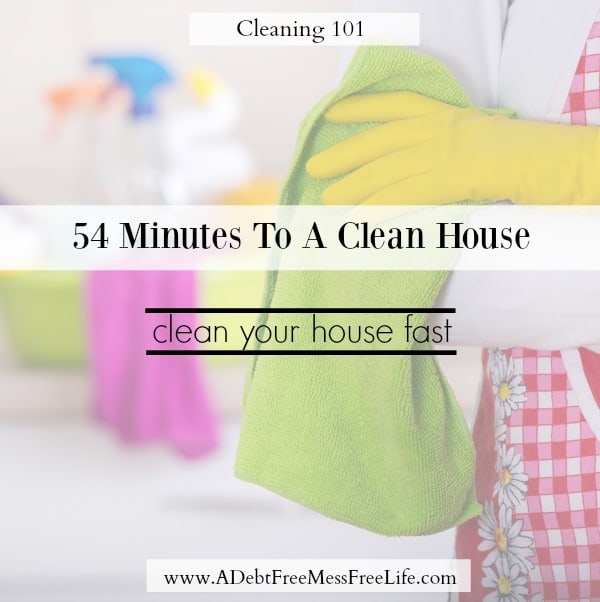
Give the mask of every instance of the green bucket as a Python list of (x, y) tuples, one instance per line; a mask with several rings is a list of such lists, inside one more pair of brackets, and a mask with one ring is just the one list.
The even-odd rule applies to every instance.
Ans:
[(27, 363), (57, 366), (83, 366), (86, 358), (86, 339), (83, 306), (83, 274), (79, 272), (43, 272), (18, 272), (5, 274), (0, 277), (0, 302), (3, 310), (9, 343), (19, 358)]
[[(87, 355), (87, 340), (83, 293), (84, 272), (7, 272), (0, 276), (0, 304), (3, 310), (9, 343), (17, 356), (26, 363), (52, 366), (84, 366)], [(264, 273), (248, 271), (206, 272), (199, 274), (200, 304), (209, 307), (260, 307), (264, 282)], [(257, 316), (253, 314), (224, 314), (218, 316), (219, 323), (226, 326), (231, 334), (227, 349), (241, 348), (244, 342), (238, 325), (250, 326), (254, 324)], [(216, 364), (238, 362), (244, 358), (240, 356), (212, 356), (207, 359)], [(206, 322), (208, 318), (200, 318), (200, 322)]]

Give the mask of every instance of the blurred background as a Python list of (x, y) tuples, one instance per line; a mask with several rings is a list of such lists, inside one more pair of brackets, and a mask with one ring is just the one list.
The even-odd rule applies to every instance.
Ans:
[[(242, 359), (204, 360), (200, 379), (220, 443), (208, 453), (185, 453), (166, 437), (142, 442), (123, 435), (125, 425), (100, 419), (91, 353), (101, 319), (93, 316), (85, 298), (85, 274), (0, 274), (0, 600), (140, 600), (145, 597), (145, 558), (185, 558), (452, 557), (453, 535), (450, 531), (431, 538), (385, 538), (329, 520), (249, 484), (234, 480), (232, 469), (241, 414), (241, 398), (247, 362)], [(146, 202), (153, 194), (166, 203), (276, 203), (278, 189), (291, 157), (299, 125), (310, 106), (337, 83), (347, 51), (337, 48), (190, 48), (186, 37), (189, 12), (248, 10), (248, 3), (237, 0), (19, 0), (0, 0), (0, 36), (4, 50), (0, 65), (0, 202), (32, 204), (107, 202)], [(260, 305), (262, 277), (259, 273), (196, 274), (197, 305)], [(135, 68), (158, 67), (161, 81), (151, 112), (141, 121), (134, 114), (136, 94), (115, 69), (114, 57), (144, 59)], [(478, 378), (478, 350), (463, 349), (457, 358), (446, 358), (445, 369), (469, 418), (472, 414)], [(290, 2), (254, 0), (252, 11), (348, 11), (353, 2), (339, 0)], [(444, 600), (446, 596), (409, 596), (404, 599)], [(263, 596), (223, 596), (219, 599), (259, 599)], [(153, 125), (151, 133), (138, 131), (140, 123)], [(327, 600), (367, 598), (329, 595)]]
[[(329, 89), (340, 73), (341, 48), (270, 48), (191, 48), (188, 44), (188, 13), (196, 11), (248, 11), (248, 4), (238, 0), (179, 0), (175, 3), (157, 0), (24, 0), (20, 2), (0, 1), (2, 39), (6, 54), (0, 65), (0, 74), (3, 93), (0, 98), (0, 111), (4, 117), (0, 125), (0, 151), (3, 156), (0, 185), (2, 190), (25, 202), (50, 203), (76, 198), (79, 183), (74, 177), (85, 158), (86, 130), (81, 123), (69, 122), (58, 144), (47, 146), (42, 143), (42, 135), (48, 127), (48, 107), (43, 98), (56, 86), (80, 78), (85, 71), (87, 57), (97, 53), (149, 52), (162, 58), (180, 74), (199, 67), (213, 72), (231, 85), (242, 100), (243, 116), (235, 133), (252, 151), (259, 173), (279, 175), (285, 172), (293, 149), (298, 126), (308, 107)], [(352, 9), (352, 0), (281, 2), (273, 0), (258, 0), (251, 5), (255, 11), (343, 11)]]

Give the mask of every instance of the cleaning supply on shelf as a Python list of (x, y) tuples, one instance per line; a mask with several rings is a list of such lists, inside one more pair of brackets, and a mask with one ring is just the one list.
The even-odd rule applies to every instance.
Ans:
[(118, 83), (129, 91), (130, 97), (129, 119), (125, 123), (126, 134), (119, 139), (120, 149), (113, 149), (124, 163), (122, 170), (127, 184), (129, 201), (138, 204), (185, 204), (188, 200), (185, 188), (177, 172), (167, 168), (162, 137), (161, 117), (157, 108), (155, 96), (156, 90), (173, 83), (173, 77), (167, 69), (160, 61), (148, 56), (122, 55), (124, 56), (93, 56), (90, 61), (92, 65), (105, 67), (113, 72)]
[(195, 68), (186, 78), (187, 88), (186, 103), (165, 116), (163, 132), (167, 160), (172, 169), (176, 170), (188, 190), (188, 197), (196, 203), (215, 203), (221, 195), (246, 184), (251, 181), (255, 173), (254, 161), (246, 145), (234, 136), (234, 129), (240, 118), (240, 101), (234, 89), (215, 74)]
[(279, 178), (271, 177), (252, 179), (249, 183), (229, 191), (220, 198), (220, 203), (228, 205), (273, 205), (277, 203), (281, 189), (281, 182)]
[[(160, 271), (109, 271), (90, 273), (87, 290), (92, 366), (96, 391), (95, 412), (99, 419), (109, 425), (127, 442), (167, 441), (183, 456), (194, 458), (213, 450), (218, 441), (216, 416), (210, 405), (198, 357), (145, 356), (145, 350), (154, 346), (151, 336), (157, 317), (145, 314), (145, 307), (194, 307), (196, 303), (196, 281), (194, 272)], [(122, 169), (129, 170), (129, 202), (133, 204), (163, 203), (174, 204), (181, 202), (181, 187), (164, 169), (158, 115), (154, 95), (157, 88), (173, 81), (170, 73), (158, 60), (143, 56), (107, 56), (92, 58), (92, 64), (105, 66), (113, 70), (118, 81), (130, 90), (131, 102), (129, 132), (132, 138), (128, 160)]]
[(110, 136), (114, 127), (112, 116), (113, 111), (108, 109), (116, 96), (113, 82), (104, 74), (86, 75), (75, 80), (51, 88), (46, 95), (46, 100), (51, 110), (50, 121), (45, 133), (46, 142), (57, 146), (59, 137), (63, 136), (68, 125), (72, 134), (83, 134), (86, 144), (78, 151), (74, 180), (77, 184), (74, 189), (72, 198), (62, 198), (63, 202), (68, 202), (78, 204), (100, 202), (106, 202), (106, 197), (115, 198), (119, 195), (113, 187), (108, 193), (105, 189), (116, 180), (110, 176), (110, 168), (113, 167), (113, 173), (117, 171), (115, 159), (112, 152), (113, 145)]
[[(324, 357), (316, 354), (304, 356), (260, 355), (255, 360), (247, 380), (243, 421), (234, 473), (241, 479), (253, 482), (331, 517), (386, 535), (420, 535), (445, 530), (481, 513), (474, 491), (474, 450), (469, 431), (458, 404), (434, 357), (360, 355)], [(304, 169), (309, 158), (369, 125), (337, 125), (324, 120), (323, 114), (335, 102), (352, 94), (408, 89), (459, 106), (469, 106), (469, 100), (449, 72), (437, 61), (400, 47), (367, 47), (358, 50), (339, 87), (313, 108), (301, 127), (296, 153), (280, 201), (284, 204), (319, 204), (328, 182), (313, 180)], [(269, 273), (264, 307), (322, 307), (390, 308), (390, 313), (377, 316), (392, 321), (394, 307), (433, 307), (448, 272), (441, 271), (355, 272), (283, 271)], [(414, 345), (398, 337), (394, 347), (408, 352)], [(414, 325), (425, 325), (427, 314), (414, 314)], [(298, 341), (298, 348), (312, 348), (310, 340)], [(277, 317), (264, 318), (269, 325)], [(361, 313), (353, 323), (365, 320)]]
[(48, 102), (53, 110), (52, 120), (48, 129), (48, 138), (55, 138), (71, 113), (77, 108), (84, 107), (97, 107), (108, 93), (109, 83), (103, 78), (82, 78), (82, 79), (52, 88), (47, 95)]

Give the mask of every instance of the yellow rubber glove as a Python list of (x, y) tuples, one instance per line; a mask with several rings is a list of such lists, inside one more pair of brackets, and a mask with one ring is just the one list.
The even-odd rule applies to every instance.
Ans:
[(411, 92), (391, 92), (349, 96), (331, 107), (324, 116), (328, 121), (343, 124), (367, 122), (383, 122), (312, 157), (306, 165), (307, 172), (316, 179), (341, 178), (325, 190), (322, 200), (327, 204), (441, 204), (469, 199), (478, 201), (510, 199), (516, 203), (539, 204), (600, 204), (600, 128), (551, 124), (513, 119), (500, 115), (491, 115), (476, 109), (457, 108)]

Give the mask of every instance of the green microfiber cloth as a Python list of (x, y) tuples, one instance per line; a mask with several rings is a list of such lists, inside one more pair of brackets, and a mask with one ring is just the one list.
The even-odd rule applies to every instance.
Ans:
[[(333, 518), (386, 535), (421, 535), (445, 530), (479, 514), (481, 509), (474, 495), (474, 448), (464, 417), (434, 357), (426, 356), (257, 356), (246, 383), (243, 421), (235, 468), (236, 476), (264, 487)], [(300, 131), (296, 153), (281, 196), (281, 204), (320, 204), (323, 189), (332, 182), (317, 182), (307, 175), (304, 164), (312, 155), (369, 126), (364, 124), (342, 125), (329, 123), (321, 116), (335, 102), (351, 94), (398, 90), (414, 91), (457, 106), (470, 107), (469, 100), (450, 73), (435, 60), (400, 47), (364, 47), (357, 51), (338, 88), (318, 103), (306, 117)], [(272, 272), (267, 280), (266, 307), (433, 307), (448, 272), (440, 271)], [(318, 314), (321, 322), (347, 324), (399, 321), (398, 314), (351, 316)], [(266, 324), (282, 324), (282, 316), (273, 314), (264, 318)], [(294, 348), (315, 348), (308, 339), (294, 342)], [(425, 324), (428, 316), (420, 313), (412, 318), (415, 325)], [(309, 331), (308, 317), (296, 315), (294, 319)]]

